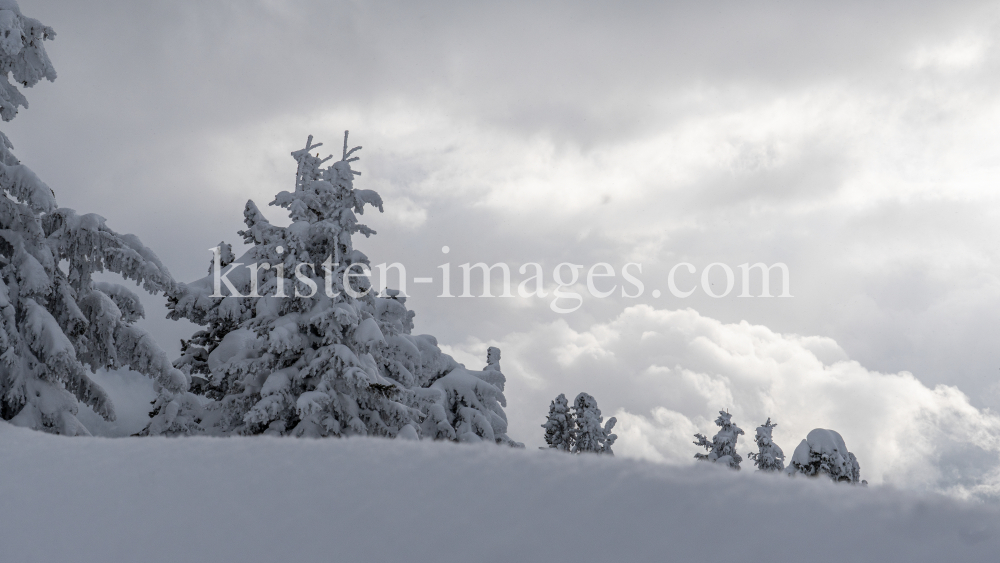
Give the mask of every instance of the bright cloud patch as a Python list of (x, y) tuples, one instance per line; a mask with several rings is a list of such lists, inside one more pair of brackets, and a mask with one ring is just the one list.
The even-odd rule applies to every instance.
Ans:
[[(726, 324), (690, 310), (666, 311), (640, 305), (627, 309), (615, 320), (579, 332), (560, 321), (510, 335), (498, 344), (504, 352), (504, 371), (509, 376), (511, 434), (531, 445), (541, 445), (541, 424), (549, 400), (562, 391), (570, 397), (583, 390), (595, 395), (606, 416), (619, 417), (617, 454), (676, 464), (691, 463), (697, 449), (691, 442), (694, 432), (714, 434), (712, 422), (720, 409), (727, 409), (747, 434), (739, 440), (740, 454), (751, 452), (753, 429), (770, 417), (779, 424), (773, 435), (788, 456), (812, 428), (837, 429), (861, 462), (862, 477), (874, 484), (889, 483), (907, 488), (945, 490), (960, 495), (995, 496), (1000, 490), (997, 479), (982, 468), (995, 466), (1000, 446), (1000, 416), (974, 407), (958, 388), (940, 385), (930, 389), (907, 372), (887, 374), (869, 370), (847, 357), (832, 339), (780, 334), (748, 323)], [(470, 349), (483, 348), (481, 343), (470, 343)]]

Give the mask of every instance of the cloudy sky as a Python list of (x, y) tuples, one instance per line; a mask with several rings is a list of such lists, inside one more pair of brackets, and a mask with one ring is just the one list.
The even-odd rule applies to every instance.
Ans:
[[(290, 189), (295, 167), (290, 155), (312, 134), (337, 154), (345, 128), (362, 149), (357, 186), (379, 191), (386, 213), (362, 216), (379, 235), (356, 243), (374, 262), (404, 262), (410, 276), (440, 276), (439, 265), (481, 261), (519, 264), (540, 262), (548, 275), (558, 263), (609, 263), (618, 272), (616, 293), (561, 316), (550, 309), (551, 298), (437, 298), (441, 286), (409, 286), (418, 332), (431, 334), (469, 367), (483, 365), (487, 344), (503, 349), (512, 437), (537, 447), (548, 402), (558, 393), (595, 395), (606, 416), (619, 416), (619, 454), (689, 464), (693, 432), (710, 433), (717, 410), (727, 407), (748, 434), (768, 416), (779, 422), (774, 435), (787, 454), (815, 426), (840, 430), (869, 481), (987, 496), (1000, 495), (1000, 359), (996, 313), (1000, 308), (1000, 98), (1000, 5), (984, 2), (692, 3), (386, 3), (243, 1), (129, 2), (22, 0), (21, 10), (55, 28), (59, 36), (46, 46), (60, 77), (26, 91), (31, 107), (3, 126), (19, 157), (55, 190), (60, 205), (104, 215), (113, 229), (137, 234), (182, 282), (205, 275), (211, 245), (236, 241), (247, 198), (264, 207), (278, 191)], [(740, 297), (740, 263), (787, 263), (792, 298)], [(193, 326), (162, 320), (162, 301), (149, 300), (147, 327), (172, 354)], [(711, 263), (726, 264), (737, 274), (731, 294), (712, 299), (699, 287), (701, 272)], [(643, 295), (623, 298), (621, 269), (628, 261), (642, 264)], [(668, 291), (667, 273), (685, 261), (697, 270), (678, 269), (677, 285), (696, 292), (683, 300)], [(727, 280), (717, 266), (707, 281), (720, 294)]]

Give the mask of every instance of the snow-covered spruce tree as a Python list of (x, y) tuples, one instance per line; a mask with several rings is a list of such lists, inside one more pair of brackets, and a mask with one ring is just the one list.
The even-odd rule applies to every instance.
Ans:
[(561, 394), (551, 402), (545, 425), (541, 425), (545, 430), (544, 438), (547, 446), (539, 449), (556, 449), (562, 451), (571, 451), (574, 443), (573, 436), (576, 426), (575, 418), (570, 408), (565, 394)]
[(216, 246), (209, 276), (195, 282), (181, 285), (168, 298), (169, 318), (186, 318), (205, 327), (183, 344), (183, 356), (174, 364), (192, 376), (194, 391), (213, 401), (201, 407), (167, 392), (160, 396), (148, 432), (155, 433), (166, 426), (158, 414), (175, 404), (169, 414), (202, 423), (189, 431), (223, 435), (264, 433), (299, 436), (333, 436), (362, 435), (412, 437), (515, 444), (506, 436), (504, 377), (499, 368), (499, 350), (490, 349), (487, 368), (474, 373), (441, 352), (433, 336), (411, 335), (414, 313), (406, 309), (404, 296), (391, 290), (381, 297), (371, 291), (368, 257), (353, 247), (352, 237), (356, 232), (369, 236), (376, 233), (356, 219), (368, 204), (382, 210), (382, 200), (375, 191), (354, 189), (353, 155), (360, 147), (348, 150), (346, 132), (342, 158), (324, 169), (325, 160), (309, 152), (321, 146), (308, 139), (306, 147), (291, 154), (297, 163), (294, 192), (281, 191), (270, 204), (287, 209), (292, 223), (287, 227), (272, 226), (250, 200), (244, 211), (246, 229), (239, 233), (252, 248), (237, 259), (227, 244)]
[[(13, 424), (65, 435), (89, 434), (76, 417), (80, 401), (108, 420), (114, 420), (114, 408), (104, 391), (88, 377), (94, 369), (126, 367), (148, 375), (166, 389), (177, 392), (188, 386), (184, 374), (171, 366), (166, 356), (146, 333), (132, 324), (144, 314), (137, 296), (120, 285), (92, 280), (94, 272), (112, 271), (143, 286), (149, 292), (169, 291), (174, 285), (171, 276), (154, 255), (132, 235), (120, 235), (107, 227), (103, 218), (94, 214), (79, 215), (72, 209), (58, 208), (53, 191), (13, 156), (9, 139), (0, 132), (0, 210), (0, 416)], [(43, 78), (54, 80), (56, 75), (41, 43), (55, 35), (52, 29), (22, 15), (16, 1), (0, 0), (0, 117), (8, 122), (27, 101), (8, 78), (29, 87)]]
[(504, 394), (505, 378), (499, 367), (500, 349), (490, 346), (487, 355), (487, 366), (480, 372), (471, 371), (460, 365), (453, 368), (446, 374), (434, 380), (428, 389), (414, 389), (415, 393), (424, 405), (422, 410), (427, 414), (422, 426), (423, 435), (435, 439), (446, 439), (462, 442), (493, 442), (514, 447), (524, 447), (521, 443), (515, 442), (506, 435), (507, 419), (502, 407), (507, 406)]
[[(0, 70), (3, 74), (3, 79), (0, 83), (0, 117), (5, 121), (11, 121), (17, 114), (19, 107), (28, 107), (27, 99), (8, 79), (13, 78), (15, 82), (27, 87), (33, 87), (40, 79), (45, 78), (51, 82), (56, 79), (56, 72), (48, 57), (43, 44), (43, 40), (54, 39), (55, 33), (53, 29), (32, 18), (23, 16), (16, 1), (12, 0), (0, 0)], [(3, 152), (5, 157), (10, 157), (6, 150), (13, 148), (5, 136), (3, 136)]]
[(807, 436), (796, 448), (785, 471), (790, 475), (802, 474), (813, 477), (825, 474), (835, 481), (845, 481), (853, 484), (866, 483), (860, 479), (860, 466), (854, 454), (848, 451), (841, 435), (835, 431), (826, 429), (813, 429)]
[(731, 421), (731, 414), (724, 411), (719, 411), (719, 416), (714, 423), (721, 428), (710, 442), (703, 434), (695, 434), (696, 440), (694, 444), (705, 448), (708, 453), (695, 453), (695, 458), (723, 464), (735, 469), (739, 469), (742, 458), (736, 451), (738, 436), (745, 433)]
[(602, 425), (603, 419), (601, 412), (594, 397), (586, 393), (580, 393), (574, 401), (573, 414), (575, 425), (572, 434), (572, 443), (571, 452), (576, 453), (595, 453), (613, 455), (612, 446), (617, 438), (611, 431), (617, 422), (615, 417), (611, 417), (606, 424)]
[(757, 428), (755, 437), (755, 441), (758, 447), (758, 452), (752, 452), (747, 455), (754, 463), (758, 471), (770, 472), (781, 471), (784, 469), (784, 456), (783, 452), (779, 446), (773, 442), (772, 434), (773, 428), (778, 426), (768, 418), (766, 422)]

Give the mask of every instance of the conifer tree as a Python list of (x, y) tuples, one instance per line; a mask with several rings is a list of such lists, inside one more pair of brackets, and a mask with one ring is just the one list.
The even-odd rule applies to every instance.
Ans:
[(860, 483), (867, 484), (860, 479), (860, 466), (854, 454), (848, 451), (845, 443), (841, 435), (835, 431), (824, 429), (813, 429), (807, 436), (796, 448), (786, 469), (788, 475), (802, 474), (811, 477), (825, 475), (835, 481), (856, 484)]
[(500, 350), (491, 346), (488, 350), (487, 366), (480, 372), (471, 371), (460, 365), (434, 381), (429, 387), (429, 391), (435, 395), (417, 391), (421, 397), (431, 397), (431, 402), (426, 403), (423, 410), (426, 414), (425, 427), (430, 438), (447, 439), (460, 442), (490, 442), (515, 447), (524, 447), (521, 443), (515, 442), (506, 435), (507, 419), (502, 407), (507, 405), (503, 393), (505, 378), (499, 367)]
[(725, 411), (719, 411), (719, 416), (714, 423), (721, 428), (711, 441), (700, 433), (695, 435), (696, 440), (694, 444), (705, 448), (708, 453), (695, 453), (695, 458), (725, 465), (738, 470), (743, 459), (736, 451), (738, 436), (745, 433), (731, 421), (731, 414)]
[[(0, 217), (0, 417), (14, 424), (55, 433), (72, 435), (89, 433), (76, 417), (81, 402), (109, 421), (115, 419), (114, 409), (105, 392), (89, 376), (95, 369), (127, 367), (153, 378), (161, 388), (178, 393), (189, 385), (185, 376), (171, 365), (163, 351), (134, 322), (145, 315), (137, 295), (119, 284), (93, 281), (94, 272), (112, 271), (154, 293), (173, 289), (174, 281), (155, 255), (133, 235), (120, 235), (106, 226), (105, 219), (95, 214), (78, 215), (74, 210), (58, 207), (53, 191), (12, 154), (9, 138), (0, 133)], [(57, 76), (43, 46), (43, 40), (55, 38), (54, 30), (23, 14), (14, 0), (0, 0), (0, 117), (9, 122), (28, 101), (8, 79), (29, 87), (43, 78), (53, 81)]]
[(572, 451), (574, 442), (573, 436), (576, 425), (575, 418), (570, 408), (565, 394), (561, 394), (551, 402), (549, 411), (546, 421), (542, 426), (545, 430), (544, 440), (548, 446), (540, 449), (552, 448), (562, 451)]
[(603, 417), (594, 397), (586, 393), (580, 393), (574, 401), (573, 414), (575, 425), (572, 435), (572, 442), (571, 452), (576, 453), (593, 453), (613, 455), (612, 446), (618, 436), (610, 432), (616, 424), (616, 417), (611, 417), (602, 427)]
[(783, 452), (779, 446), (773, 442), (772, 435), (773, 428), (777, 426), (774, 422), (772, 424), (769, 417), (764, 424), (758, 427), (756, 431), (755, 442), (758, 447), (758, 452), (749, 453), (748, 457), (753, 460), (757, 470), (766, 472), (781, 471), (784, 469), (784, 456)]
[[(246, 228), (239, 233), (251, 248), (238, 259), (224, 242), (214, 248), (208, 277), (181, 285), (168, 298), (171, 319), (185, 318), (205, 327), (183, 344), (183, 354), (174, 364), (192, 376), (194, 393), (204, 396), (204, 407), (170, 393), (160, 395), (148, 433), (164, 433), (168, 418), (191, 422), (166, 432), (222, 434), (268, 434), (302, 436), (399, 436), (518, 445), (506, 436), (504, 377), (499, 367), (499, 350), (490, 349), (486, 369), (474, 373), (441, 352), (433, 336), (411, 334), (414, 314), (405, 307), (406, 297), (393, 289), (380, 296), (371, 291), (368, 257), (353, 247), (353, 234), (374, 235), (375, 231), (357, 221), (367, 206), (382, 210), (382, 199), (373, 191), (354, 188), (354, 153), (362, 147), (348, 148), (346, 131), (341, 158), (326, 168), (310, 135), (305, 148), (291, 153), (297, 164), (294, 192), (281, 191), (270, 204), (287, 210), (292, 223), (286, 228), (270, 224), (251, 200), (244, 209)], [(169, 414), (159, 421), (160, 411)]]

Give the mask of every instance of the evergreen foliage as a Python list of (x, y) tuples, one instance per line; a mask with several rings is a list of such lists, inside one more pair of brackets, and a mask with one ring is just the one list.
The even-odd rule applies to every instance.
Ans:
[[(356, 152), (362, 147), (348, 148), (346, 131), (341, 159), (323, 167), (333, 157), (319, 158), (311, 135), (303, 149), (291, 153), (297, 165), (293, 192), (281, 191), (270, 204), (287, 210), (292, 223), (286, 227), (273, 226), (250, 200), (244, 209), (245, 229), (239, 232), (250, 249), (237, 259), (230, 245), (221, 242), (215, 249), (208, 277), (179, 287), (168, 296), (169, 318), (189, 320), (204, 327), (183, 344), (183, 354), (174, 364), (191, 376), (199, 402), (166, 392), (158, 398), (148, 433), (268, 434), (302, 436), (350, 436), (419, 437), (516, 445), (506, 434), (504, 376), (499, 368), (499, 349), (490, 348), (486, 368), (479, 373), (467, 369), (440, 351), (433, 336), (412, 334), (414, 313), (405, 307), (406, 297), (393, 289), (380, 296), (372, 292), (368, 257), (353, 247), (353, 234), (372, 235), (376, 232), (357, 220), (367, 206), (382, 210), (382, 200), (375, 191), (354, 188)], [(177, 428), (176, 415), (188, 422)]]
[[(119, 234), (107, 227), (104, 218), (94, 214), (78, 215), (74, 210), (57, 206), (54, 192), (12, 154), (9, 138), (0, 133), (0, 250), (0, 418), (17, 425), (67, 435), (90, 434), (76, 417), (81, 402), (107, 420), (115, 420), (114, 408), (105, 392), (89, 376), (95, 369), (127, 367), (151, 377), (165, 390), (178, 393), (189, 385), (185, 375), (171, 365), (163, 351), (134, 322), (145, 315), (138, 296), (121, 285), (93, 280), (95, 272), (113, 272), (153, 293), (172, 290), (175, 284), (165, 267), (135, 236)], [(22, 15), (16, 1), (2, 0), (0, 6), (0, 117), (9, 122), (28, 101), (8, 79), (30, 88), (42, 78), (52, 81), (57, 77), (42, 42), (55, 36), (53, 29)]]
[(695, 453), (695, 458), (725, 465), (738, 470), (743, 459), (736, 451), (738, 436), (745, 433), (731, 421), (731, 414), (721, 410), (715, 424), (721, 428), (710, 442), (703, 434), (695, 434), (696, 440), (694, 444), (705, 448), (708, 453)]
[(542, 426), (545, 430), (544, 439), (549, 448), (565, 451), (571, 451), (573, 444), (573, 436), (575, 428), (575, 419), (564, 394), (561, 394), (551, 402), (546, 421)]
[(792, 475), (801, 474), (812, 477), (826, 475), (833, 481), (868, 484), (860, 479), (860, 466), (854, 454), (848, 451), (845, 443), (841, 435), (835, 431), (824, 429), (813, 429), (807, 436), (796, 448), (786, 470), (787, 474)]
[(767, 472), (782, 471), (784, 468), (784, 456), (783, 452), (779, 446), (773, 442), (772, 434), (773, 428), (778, 426), (768, 418), (766, 422), (757, 428), (755, 438), (755, 442), (758, 447), (758, 452), (752, 452), (747, 455), (753, 461), (758, 470)]
[(618, 437), (611, 432), (617, 421), (615, 417), (611, 417), (602, 427), (603, 417), (594, 397), (586, 393), (580, 393), (574, 401), (573, 413), (575, 421), (575, 428), (573, 432), (573, 442), (571, 450), (574, 453), (595, 453), (613, 455), (612, 446)]
[(561, 394), (551, 402), (546, 422), (542, 426), (545, 430), (545, 440), (549, 448), (575, 453), (593, 453), (613, 455), (612, 447), (618, 436), (611, 432), (617, 421), (614, 416), (603, 424), (603, 418), (595, 399), (587, 393), (579, 393), (570, 409), (565, 395)]

